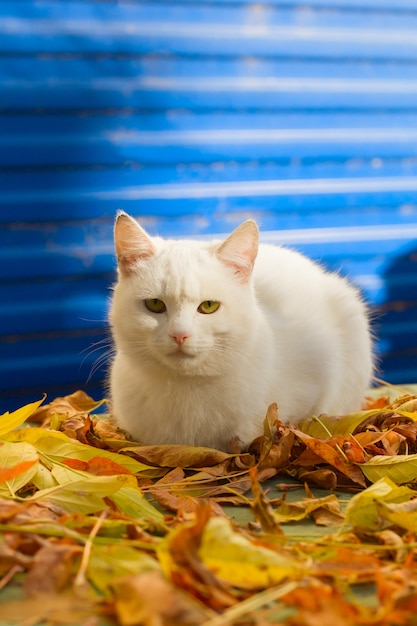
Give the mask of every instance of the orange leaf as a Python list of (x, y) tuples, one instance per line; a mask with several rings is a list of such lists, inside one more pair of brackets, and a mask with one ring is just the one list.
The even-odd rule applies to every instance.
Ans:
[(365, 399), (365, 405), (362, 410), (365, 410), (382, 409), (388, 406), (389, 406), (390, 402), (389, 398), (386, 394), (377, 398), (367, 397)]
[(62, 459), (62, 464), (73, 469), (83, 471), (87, 471), (87, 468), (88, 462), (77, 459), (70, 458), (68, 459)]
[(9, 481), (25, 472), (37, 462), (37, 460), (31, 460), (29, 461), (23, 461), (17, 464), (11, 468), (0, 468), (0, 483), (4, 482)]
[(132, 475), (132, 473), (126, 468), (113, 461), (113, 460), (98, 456), (96, 456), (87, 461), (84, 461), (72, 458), (63, 460), (62, 463), (71, 468), (76, 470), (85, 471), (98, 476), (126, 474)]
[(355, 465), (347, 460), (343, 455), (339, 447), (334, 447), (335, 445), (334, 441), (330, 440), (326, 441), (309, 436), (298, 430), (294, 429), (296, 435), (306, 446), (323, 460), (333, 466), (342, 473), (350, 478), (354, 482), (362, 486), (366, 486), (365, 480), (361, 470)]
[(87, 463), (87, 471), (93, 474), (98, 475), (112, 475), (125, 474), (132, 475), (132, 472), (126, 468), (110, 459), (98, 456), (97, 456), (90, 459)]

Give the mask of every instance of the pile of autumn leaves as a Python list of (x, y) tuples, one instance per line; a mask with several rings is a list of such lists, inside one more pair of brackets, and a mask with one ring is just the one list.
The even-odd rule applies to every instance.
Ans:
[[(369, 402), (366, 410), (342, 417), (319, 416), (294, 427), (280, 423), (276, 405), (269, 406), (262, 435), (242, 454), (236, 441), (234, 454), (187, 446), (143, 446), (129, 440), (108, 421), (93, 415), (99, 406), (80, 392), (45, 405), (35, 403), (0, 417), (0, 591), (2, 624), (119, 624), (123, 626), (221, 626), (263, 626), (267, 624), (352, 626), (410, 624), (417, 610), (417, 490), (417, 396), (406, 395), (391, 403), (386, 396)], [(233, 506), (247, 507), (254, 520), (246, 524), (233, 522)]]

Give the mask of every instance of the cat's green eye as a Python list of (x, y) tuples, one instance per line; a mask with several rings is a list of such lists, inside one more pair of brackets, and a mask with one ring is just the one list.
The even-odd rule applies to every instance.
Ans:
[(201, 313), (206, 314), (211, 314), (215, 312), (219, 309), (221, 303), (215, 300), (206, 300), (208, 301), (203, 301), (199, 306), (197, 310)]
[(146, 308), (150, 311), (154, 313), (162, 313), (166, 311), (166, 307), (165, 303), (161, 300), (156, 298), (150, 298), (152, 299), (148, 299), (144, 300)]

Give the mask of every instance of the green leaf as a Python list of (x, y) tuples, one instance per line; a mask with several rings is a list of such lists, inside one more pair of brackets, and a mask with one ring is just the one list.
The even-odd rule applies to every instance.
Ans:
[(417, 454), (411, 455), (399, 455), (391, 456), (377, 455), (373, 457), (368, 461), (359, 465), (365, 476), (372, 482), (376, 482), (382, 478), (386, 477), (396, 483), (404, 483), (413, 481), (417, 476)]
[(39, 459), (36, 449), (30, 444), (23, 442), (11, 443), (13, 442), (5, 442), (0, 447), (0, 467), (3, 469), (11, 469), (20, 464), (26, 462), (31, 464), (24, 472), (19, 474), (10, 480), (0, 483), (0, 497), (10, 497), (15, 495), (17, 491), (30, 482), (32, 478), (36, 473)]
[(22, 407), (11, 413), (7, 412), (0, 416), (0, 438), (22, 425), (35, 411), (41, 404), (44, 400), (46, 396), (44, 396), (41, 400), (28, 404)]
[(352, 497), (347, 506), (345, 513), (345, 519), (346, 523), (358, 528), (374, 531), (378, 530), (387, 525), (385, 520), (381, 518), (378, 506), (379, 503), (399, 503), (406, 502), (415, 497), (415, 491), (403, 486), (397, 486), (390, 478), (385, 477), (361, 492)]

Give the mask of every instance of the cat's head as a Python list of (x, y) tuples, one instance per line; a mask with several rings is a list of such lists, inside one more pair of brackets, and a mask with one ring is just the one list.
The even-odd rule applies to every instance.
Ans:
[(145, 366), (163, 368), (185, 375), (214, 375), (223, 373), (244, 348), (245, 339), (250, 333), (251, 320), (257, 312), (251, 277), (257, 253), (259, 236), (256, 224), (250, 220), (243, 223), (223, 241), (211, 242), (188, 240), (167, 240), (149, 236), (134, 219), (124, 213), (119, 213), (115, 227), (115, 245), (120, 277), (115, 287), (110, 316), (116, 348)]

